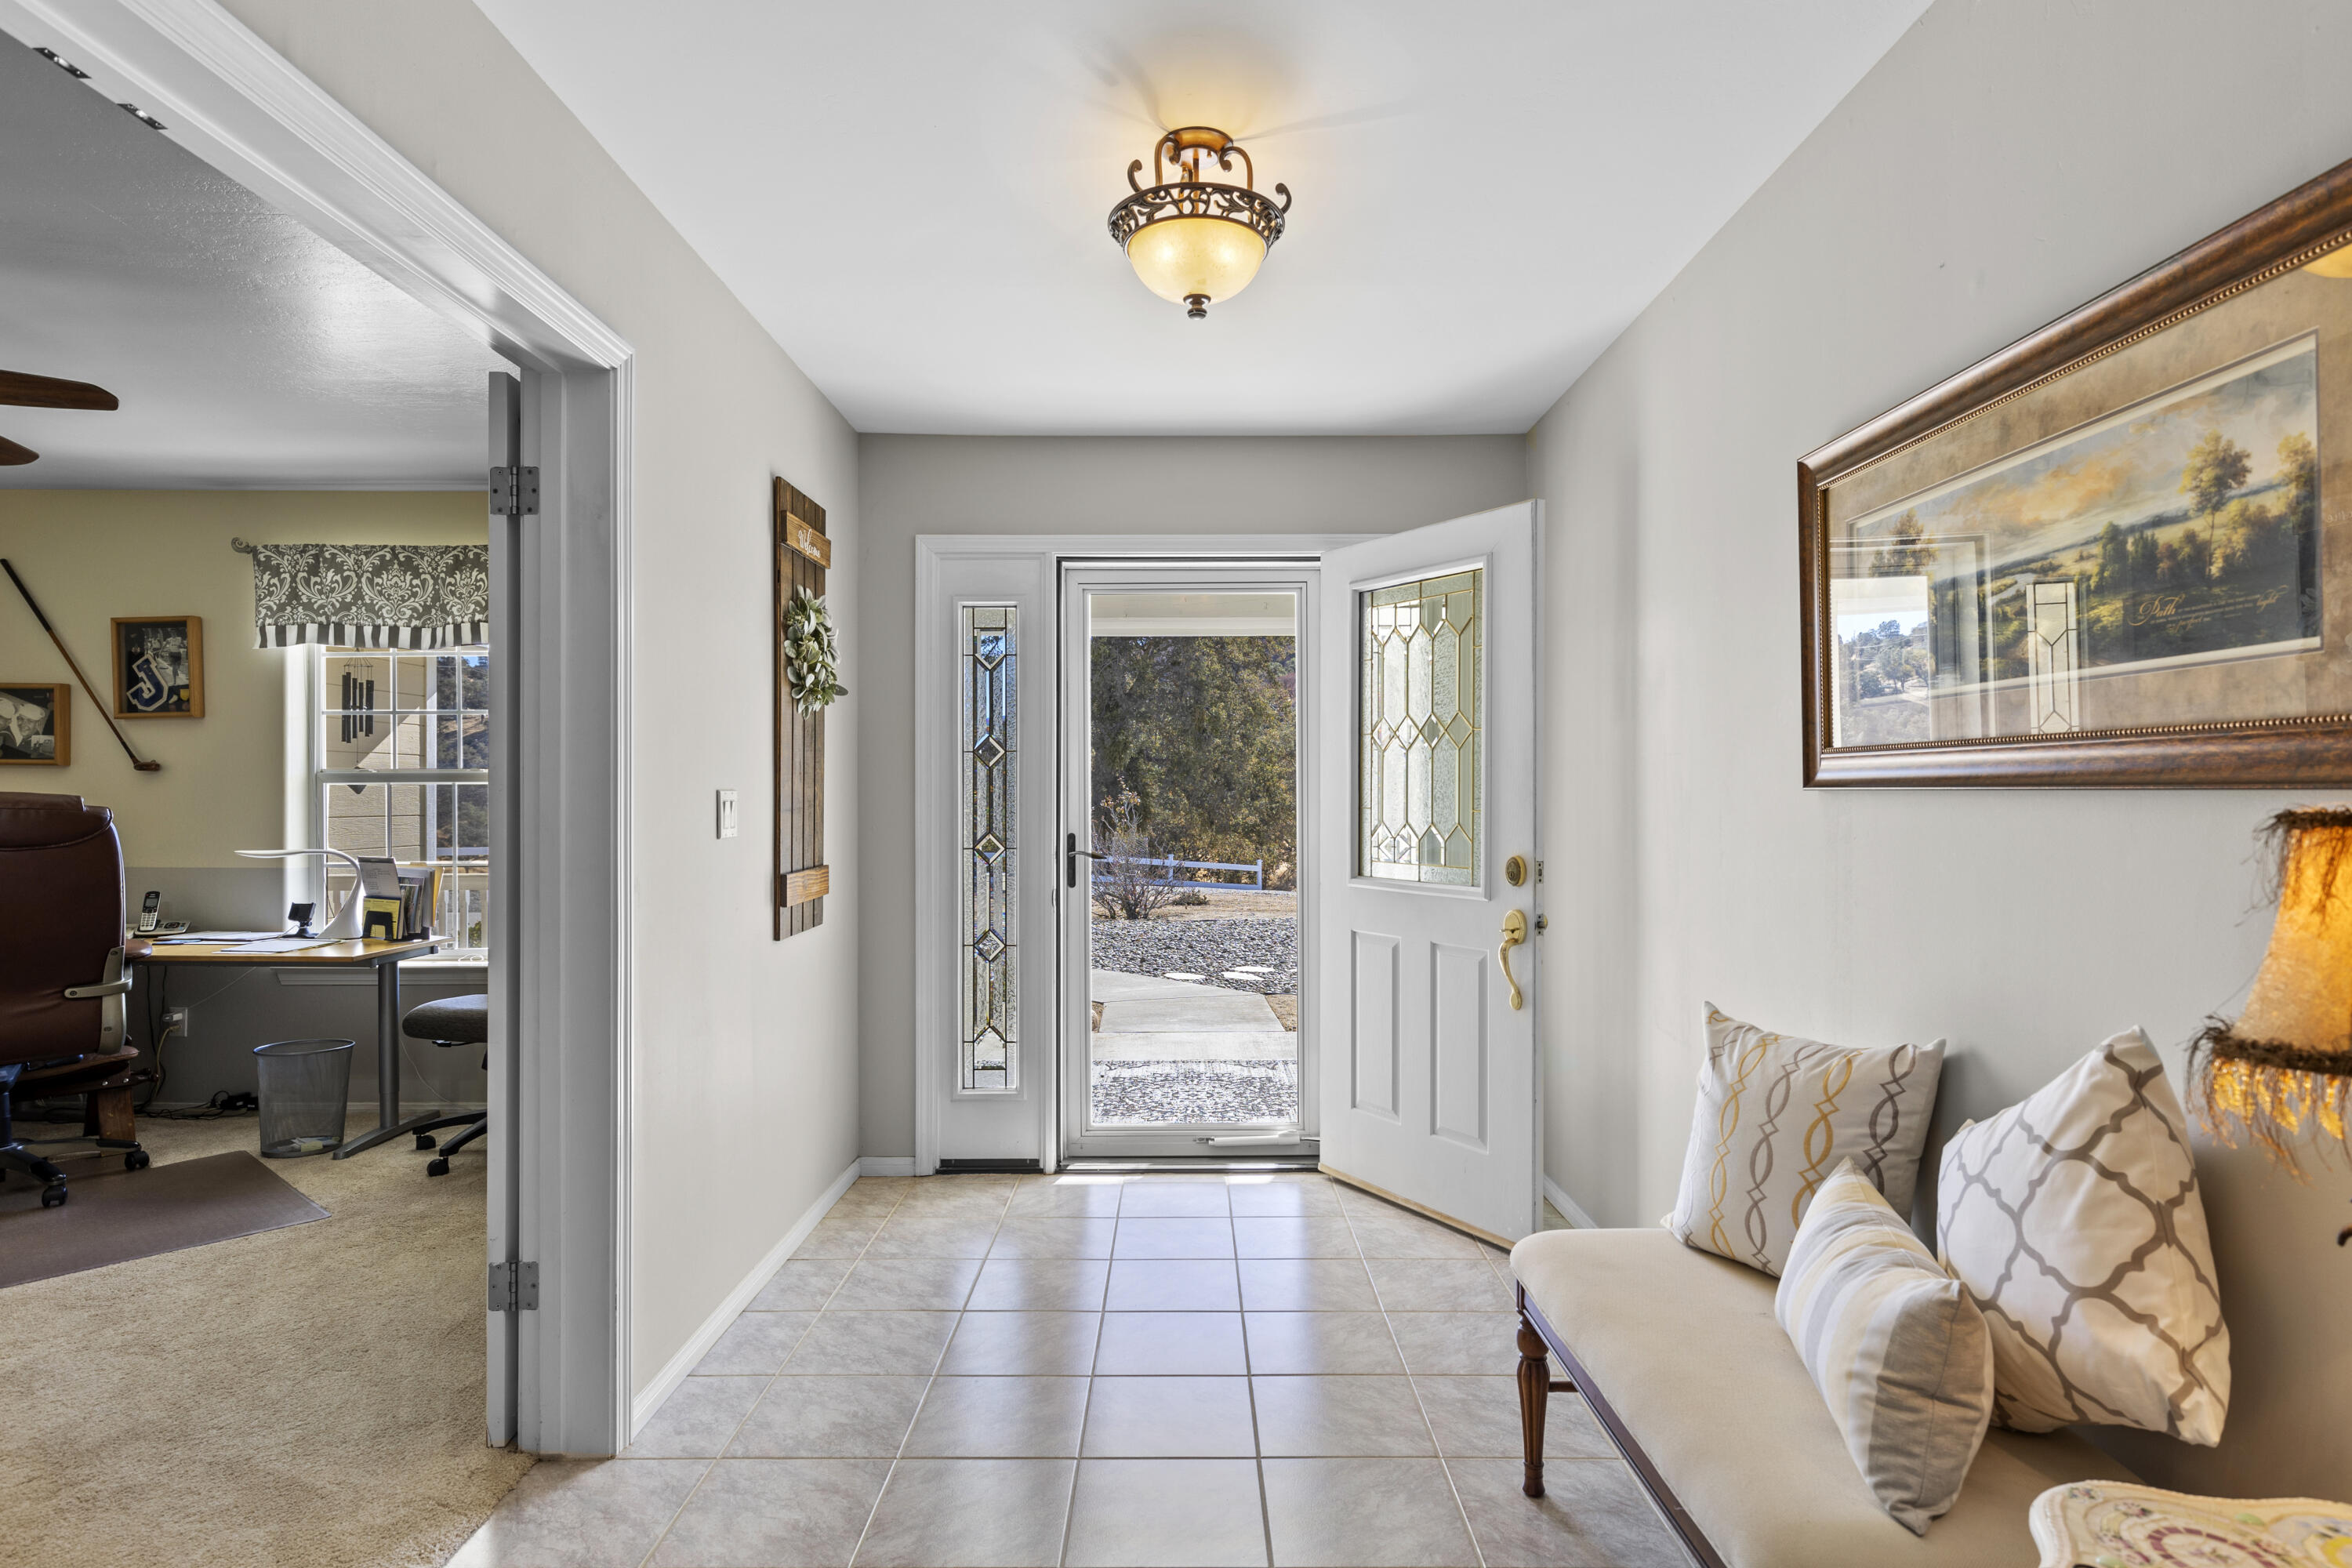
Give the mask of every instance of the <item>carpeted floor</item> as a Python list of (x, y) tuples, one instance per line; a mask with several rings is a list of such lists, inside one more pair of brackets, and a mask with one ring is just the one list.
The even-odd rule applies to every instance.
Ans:
[[(246, 1567), (440, 1564), (482, 1521), (533, 1460), (484, 1445), (484, 1163), (477, 1152), (461, 1151), (451, 1175), (429, 1181), (405, 1140), (341, 1163), (314, 1157), (270, 1166), (331, 1212), (331, 1219), (0, 1290), (0, 1559), (92, 1568), (163, 1563)], [(251, 1117), (215, 1122), (141, 1121), (140, 1135), (158, 1163), (253, 1146), (257, 1123)]]

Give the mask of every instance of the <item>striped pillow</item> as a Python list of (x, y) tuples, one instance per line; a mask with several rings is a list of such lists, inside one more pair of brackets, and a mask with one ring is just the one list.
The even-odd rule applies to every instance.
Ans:
[(1700, 1067), (1698, 1093), (1676, 1205), (1666, 1226), (1684, 1243), (1779, 1276), (1803, 1214), (1822, 1179), (1847, 1156), (1902, 1215), (1909, 1213), (1936, 1096), (1945, 1042), (1857, 1049), (1769, 1032), (1729, 1017), (1708, 1003), (1705, 1011), (1707, 1050)]
[(1955, 1503), (1987, 1428), (1993, 1408), (1992, 1344), (1981, 1314), (1965, 1289), (1944, 1271), (1870, 1182), (1847, 1160), (1820, 1186), (1798, 1230), (1775, 1299), (1775, 1318), (1790, 1336), (1841, 1430), (1858, 1469), (1885, 1512), (1917, 1535)]

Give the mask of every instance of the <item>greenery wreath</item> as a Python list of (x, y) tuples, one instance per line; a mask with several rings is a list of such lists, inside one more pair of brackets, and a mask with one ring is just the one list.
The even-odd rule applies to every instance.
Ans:
[(788, 605), (783, 621), (784, 658), (794, 710), (803, 714), (818, 712), (848, 691), (837, 679), (837, 648), (835, 631), (824, 599), (800, 586)]

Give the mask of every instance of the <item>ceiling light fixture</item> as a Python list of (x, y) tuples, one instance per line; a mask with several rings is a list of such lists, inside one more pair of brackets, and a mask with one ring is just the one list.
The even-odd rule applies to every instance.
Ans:
[[(1275, 184), (1281, 205), (1255, 190), (1254, 163), (1245, 151), (1223, 132), (1196, 125), (1168, 132), (1154, 147), (1154, 185), (1143, 188), (1136, 181), (1143, 162), (1133, 160), (1127, 172), (1133, 195), (1120, 201), (1109, 213), (1109, 235), (1124, 249), (1141, 281), (1162, 299), (1186, 305), (1189, 318), (1204, 319), (1209, 303), (1229, 300), (1252, 281), (1272, 244), (1282, 237), (1292, 198), (1286, 185)], [(1235, 156), (1243, 160), (1244, 184), (1238, 186), (1204, 181), (1202, 172), (1213, 160), (1220, 171), (1231, 172)], [(1163, 179), (1169, 163), (1174, 164), (1175, 180)]]

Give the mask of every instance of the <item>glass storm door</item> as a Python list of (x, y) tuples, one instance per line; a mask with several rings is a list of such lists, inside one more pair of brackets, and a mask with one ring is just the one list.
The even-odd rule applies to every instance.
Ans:
[(1063, 1152), (1086, 1157), (1298, 1156), (1317, 1120), (1310, 1020), (1302, 1016), (1301, 715), (1307, 710), (1303, 634), (1312, 621), (1315, 570), (1304, 564), (1198, 563), (1065, 568), (1062, 604), (1061, 1002)]
[(1335, 676), (1315, 722), (1321, 809), (1315, 816), (1323, 932), (1309, 994), (1323, 1019), (1322, 1159), (1326, 1170), (1507, 1243), (1538, 1226), (1539, 1083), (1535, 1021), (1538, 896), (1536, 681), (1539, 504), (1531, 501), (1327, 552), (1321, 575), (1321, 665)]

